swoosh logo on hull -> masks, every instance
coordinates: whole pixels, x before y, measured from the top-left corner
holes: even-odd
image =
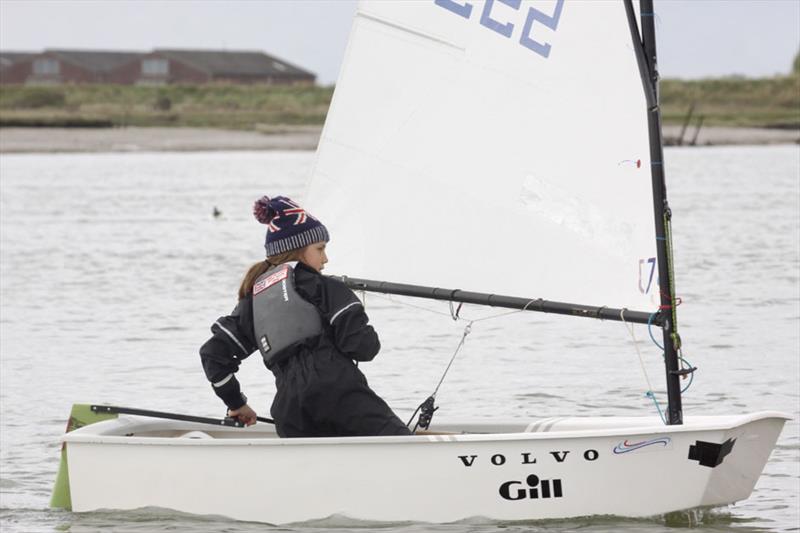
[[[660,445],[665,448],[671,441],[671,437],[661,437],[653,439],[637,442],[630,442],[626,439],[625,441],[621,442],[614,447],[613,452],[615,454],[622,454],[638,450],[649,446]]]

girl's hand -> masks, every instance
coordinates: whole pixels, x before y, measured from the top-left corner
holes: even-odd
[[[257,419],[257,415],[255,411],[246,404],[241,407],[237,409],[233,410],[228,410],[228,416],[235,418],[240,422],[245,424],[246,426],[250,426],[256,423]]]

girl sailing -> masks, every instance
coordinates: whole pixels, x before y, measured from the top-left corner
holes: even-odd
[[[280,437],[314,437],[370,435],[409,435],[410,431],[388,406],[368,385],[356,362],[372,360],[380,349],[379,339],[356,295],[341,282],[321,275],[327,259],[326,250],[329,235],[325,226],[288,197],[264,197],[255,202],[254,213],[257,220],[267,226],[265,247],[267,259],[251,266],[240,285],[237,305],[231,314],[218,319],[211,327],[212,336],[199,350],[205,373],[215,393],[227,406],[228,414],[249,425],[256,422],[256,413],[248,404],[235,375],[241,362],[257,349],[261,352],[266,366],[275,376],[277,391],[270,411]]]

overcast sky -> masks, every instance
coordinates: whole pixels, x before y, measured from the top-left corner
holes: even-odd
[[[144,51],[154,48],[195,48],[264,51],[316,73],[321,84],[335,83],[356,5],[354,0],[0,0],[0,50],[38,51],[45,48],[82,48]],[[693,78],[739,74],[755,77],[788,72],[800,45],[800,0],[655,0],[660,69],[663,77]]]

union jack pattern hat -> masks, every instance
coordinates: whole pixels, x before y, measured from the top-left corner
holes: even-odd
[[[276,255],[301,248],[319,242],[328,242],[330,238],[327,230],[321,222],[289,198],[282,196],[277,196],[271,199],[266,195],[255,202],[253,209],[254,216],[261,223],[267,225],[265,244],[266,254],[268,258]]]

